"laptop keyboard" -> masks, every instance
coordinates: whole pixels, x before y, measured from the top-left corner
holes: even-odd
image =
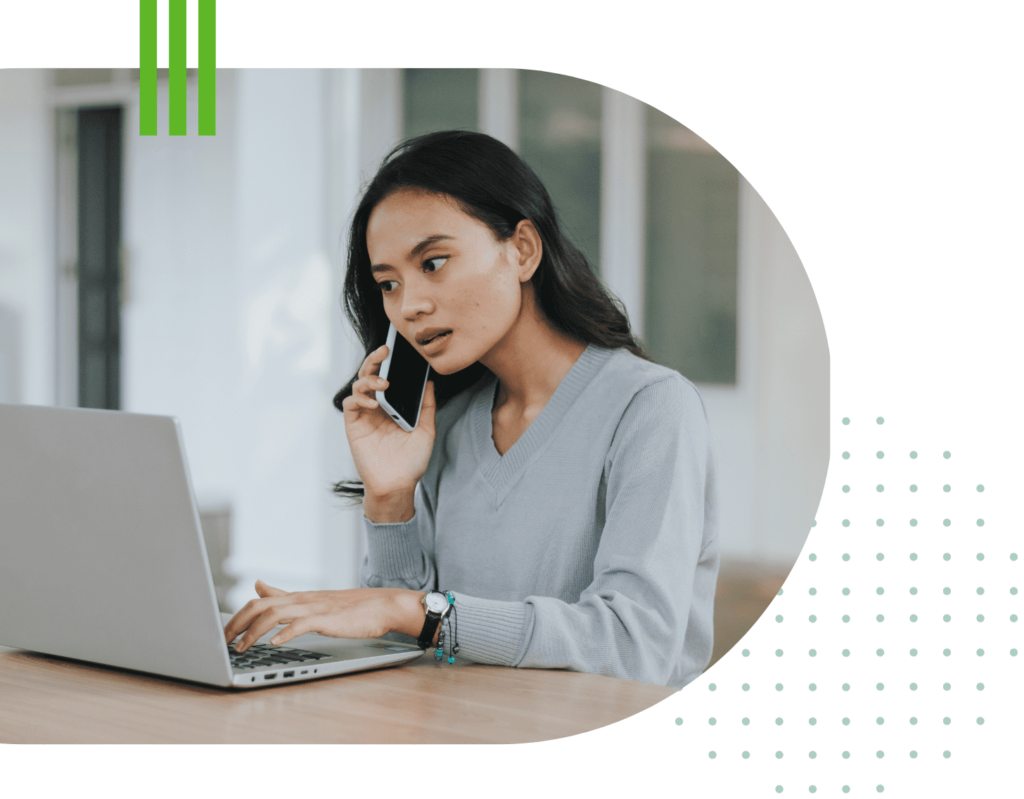
[[[291,664],[315,662],[330,656],[325,654],[299,649],[272,646],[263,644],[255,644],[241,654],[237,653],[229,646],[228,650],[232,668],[241,670],[280,666]]]

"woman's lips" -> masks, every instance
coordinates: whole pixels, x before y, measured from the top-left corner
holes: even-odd
[[[425,354],[432,355],[438,354],[446,345],[451,336],[451,330],[441,334],[421,345]]]

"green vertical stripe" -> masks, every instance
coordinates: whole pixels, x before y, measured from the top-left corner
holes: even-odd
[[[173,135],[186,135],[186,0],[170,0],[169,7],[169,134]]]
[[[140,59],[139,94],[140,118],[140,135],[157,135],[156,88],[157,60],[157,0],[140,0],[140,27],[139,31]]]
[[[199,135],[216,135],[216,0],[199,0],[198,7],[198,94],[199,104],[198,115]]]

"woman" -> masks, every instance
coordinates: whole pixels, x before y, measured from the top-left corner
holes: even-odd
[[[396,632],[437,642],[422,600],[429,591],[451,592],[460,655],[476,662],[523,667],[573,669],[680,688],[700,674],[711,657],[713,598],[718,568],[714,463],[703,405],[693,385],[676,372],[648,361],[630,330],[628,320],[594,275],[585,258],[562,234],[548,193],[531,169],[503,144],[483,134],[453,131],[421,135],[391,151],[365,193],[352,221],[345,288],[346,311],[368,352],[358,372],[337,395],[360,484],[338,484],[339,494],[361,497],[369,540],[358,590],[287,593],[256,582],[260,598],[249,603],[224,630],[240,652],[278,624],[291,622],[271,640],[276,645],[308,631],[346,638],[370,638]],[[389,322],[422,353],[432,367],[418,426],[410,434],[398,428],[373,397],[388,384],[379,377]]]

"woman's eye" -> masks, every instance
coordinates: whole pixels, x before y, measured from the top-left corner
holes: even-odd
[[[424,261],[423,265],[424,271],[435,271],[443,266],[448,259],[447,255],[430,258]]]
[[[376,283],[383,293],[389,293],[393,288],[395,281],[381,281]]]

